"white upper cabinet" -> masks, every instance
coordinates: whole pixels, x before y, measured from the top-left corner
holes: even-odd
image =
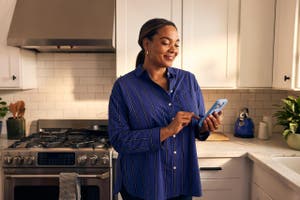
[[[0,56],[0,89],[29,89],[37,87],[36,72],[36,57],[35,53],[19,49],[20,48],[10,47],[6,45],[6,41],[10,23],[13,13],[14,8],[16,1],[14,0],[2,0],[0,3]]]
[[[276,0],[241,0],[240,29],[239,65],[238,86],[242,88],[255,87],[259,88],[262,87],[272,87],[272,83],[274,40],[275,6]]]
[[[299,61],[298,48],[298,36],[299,0],[277,0],[276,14],[275,35],[274,63],[273,78],[273,87],[281,89],[295,89],[300,88],[299,77],[298,70],[299,66],[298,59]]]
[[[37,87],[36,66],[36,55],[32,52],[13,47],[0,47],[0,66],[1,70],[0,77],[0,89],[32,89]]]
[[[178,29],[179,34],[180,36],[181,18],[181,0],[170,0],[166,1],[156,0],[148,1],[150,0],[116,0],[116,58],[117,56],[116,65],[117,77],[125,74],[135,69],[135,63],[137,55],[141,49],[138,44],[138,37],[141,26],[148,20],[152,18],[163,18],[168,19],[174,22]],[[180,56],[178,56],[173,66],[180,67]]]
[[[236,87],[237,67],[238,38],[239,16],[239,0],[208,0],[183,0],[183,27],[182,31],[183,35],[182,60],[182,68],[195,74],[199,84],[203,88],[232,88]]]

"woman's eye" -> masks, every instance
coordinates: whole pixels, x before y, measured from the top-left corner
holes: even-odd
[[[171,44],[167,41],[163,41],[162,44],[164,45],[168,45]]]

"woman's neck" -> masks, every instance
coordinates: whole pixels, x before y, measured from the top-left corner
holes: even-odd
[[[144,62],[143,68],[147,71],[149,76],[151,80],[157,84],[166,91],[170,90],[169,89],[169,87],[168,80],[166,74],[166,67],[159,67],[152,65],[148,65],[145,63]]]
[[[144,63],[143,68],[147,71],[149,75],[152,80],[159,80],[163,78],[166,78],[166,67],[159,67],[152,65],[151,65]]]

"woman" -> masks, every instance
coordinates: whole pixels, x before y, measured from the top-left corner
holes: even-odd
[[[191,200],[193,196],[201,196],[201,189],[195,139],[204,140],[208,137],[210,131],[216,130],[220,122],[220,113],[215,113],[206,118],[202,126],[198,127],[198,121],[205,113],[203,98],[201,92],[194,75],[186,71],[171,67],[174,60],[178,54],[179,44],[179,37],[175,24],[165,19],[151,19],[142,26],[139,36],[138,43],[142,49],[138,55],[136,63],[136,69],[120,78],[114,83],[109,104],[109,134],[112,145],[119,154],[117,162],[115,193],[120,191],[123,199],[128,200],[142,199],[151,200],[163,200],[168,199]]]

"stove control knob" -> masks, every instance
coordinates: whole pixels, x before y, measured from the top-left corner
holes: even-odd
[[[12,165],[13,158],[10,156],[5,156],[4,159],[4,164],[10,165],[11,163]]]
[[[23,158],[21,156],[17,156],[13,158],[13,163],[16,165],[21,165],[23,161]]]
[[[90,158],[90,164],[92,165],[96,165],[98,160],[98,156],[96,155],[92,155]]]
[[[34,159],[34,157],[32,156],[28,156],[24,158],[24,163],[27,165],[33,165]]]
[[[105,165],[109,164],[109,159],[110,161],[108,154],[107,156],[106,154],[102,156],[101,158],[101,162],[104,166]]]
[[[87,155],[82,155],[78,157],[77,161],[79,165],[85,165],[87,162]]]

